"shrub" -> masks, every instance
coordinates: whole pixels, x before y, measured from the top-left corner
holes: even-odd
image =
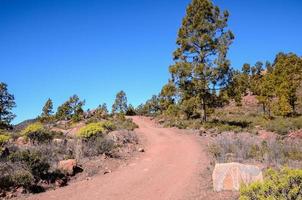
[[[13,153],[9,156],[9,160],[10,160],[14,163],[20,163],[25,165],[36,178],[42,178],[48,171],[50,167],[49,163],[47,162],[47,158],[43,157],[41,153],[41,152],[34,150],[20,150],[18,151]]]
[[[0,135],[0,147],[2,147],[9,142],[10,136],[6,135]]]
[[[105,139],[101,140],[98,144],[98,152],[99,154],[103,154],[104,153],[108,155],[112,155],[113,152],[111,151],[114,149],[115,145],[114,146],[114,141],[110,139]]]
[[[103,121],[105,122],[101,122],[101,126],[105,129],[109,131],[114,131],[116,128],[115,124],[111,121]]]
[[[135,132],[131,131],[120,131],[120,135],[122,140],[122,144],[132,143],[133,144],[138,144],[139,140],[137,134]],[[118,141],[117,142],[118,144]]]
[[[12,174],[14,170],[13,169],[13,165],[10,164],[12,163],[6,163],[0,162],[0,191],[3,190],[7,189],[13,185],[11,178],[11,174]]]
[[[291,167],[302,167],[302,151],[301,140],[285,140],[271,139],[267,141],[261,141],[257,136],[247,133],[222,133],[217,136],[213,142],[209,145],[208,150],[218,162],[229,162],[256,161],[264,163],[268,165],[277,165],[275,166],[285,165],[285,164]]]
[[[33,123],[35,124],[31,124],[24,129],[22,133],[26,138],[30,139],[31,142],[36,143],[36,142],[40,144],[41,143],[48,142],[52,140],[53,139],[53,135],[48,131],[45,129],[41,123]]]
[[[297,129],[302,129],[302,116],[298,117],[293,119],[293,127],[295,127]]]
[[[83,141],[83,152],[84,156],[89,156],[87,157],[96,156],[102,154],[104,154],[112,156],[113,154],[113,150],[115,146],[113,140],[101,137],[97,137],[95,138],[91,138],[85,141]]]
[[[49,133],[52,137],[53,138],[60,139],[64,139],[64,133],[60,131],[49,131]]]
[[[77,137],[84,139],[88,139],[95,136],[102,135],[104,133],[104,129],[102,125],[102,123],[92,123],[88,124],[80,129],[78,133],[77,132]]]
[[[120,118],[116,120],[115,123],[116,129],[121,130],[123,129],[128,130],[134,130],[134,129],[139,127],[131,120],[133,119],[122,118]]]
[[[289,119],[281,118],[277,118],[275,119],[268,122],[270,123],[267,123],[266,128],[267,130],[271,131],[284,135],[288,133],[293,127],[291,121]]]
[[[284,135],[293,130],[297,130],[302,128],[302,116],[298,117],[290,117],[286,118],[282,117],[277,117],[271,120],[266,121],[266,122],[264,125],[264,126],[267,130],[275,132],[279,134]]]
[[[253,200],[276,199],[280,200],[295,199],[302,199],[302,169],[297,170],[289,169],[285,168],[280,171],[277,171],[270,169],[266,172],[265,178],[263,183],[257,182],[251,184],[246,186],[242,186],[240,190],[240,200]]]
[[[15,171],[11,178],[13,183],[15,186],[19,186],[28,187],[34,183],[34,178],[33,176],[29,171],[25,170],[17,170],[19,171]]]

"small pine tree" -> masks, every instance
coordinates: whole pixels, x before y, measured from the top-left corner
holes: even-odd
[[[43,118],[47,118],[51,117],[51,116],[53,113],[53,103],[51,99],[49,98],[46,102],[44,106],[43,107],[41,117]]]
[[[73,121],[77,121],[81,119],[83,116],[84,111],[83,110],[83,106],[85,105],[85,101],[81,101],[77,95],[74,95],[70,97],[69,100],[64,103],[60,106],[59,106],[57,110],[56,117],[59,120],[67,120],[72,119]]]
[[[258,89],[259,87],[259,92],[257,97],[258,103],[262,105],[263,109],[263,112],[269,116],[270,118],[271,116],[271,110],[273,105],[273,101],[275,96],[275,86],[273,76],[271,73],[269,73],[264,76],[263,77],[259,83]]]
[[[279,97],[278,101],[273,104],[273,111],[275,115],[286,117],[287,116],[293,111],[288,101],[288,98],[286,96],[283,96]]]
[[[133,104],[129,104],[129,106],[127,108],[126,115],[131,116],[137,115],[136,114],[136,112],[133,106],[131,105]]]
[[[56,116],[55,114],[57,120],[66,120],[70,119],[72,115],[72,111],[70,105],[68,101],[65,102],[57,108]]]
[[[102,119],[106,119],[108,116],[108,111],[106,103],[101,104],[103,105],[99,105],[95,112],[95,117],[100,120]]]
[[[123,91],[121,91],[117,93],[115,101],[113,105],[112,106],[112,113],[115,114],[125,114],[127,110],[127,100],[126,93]]]
[[[10,123],[15,117],[15,115],[10,111],[16,106],[14,96],[8,92],[7,85],[7,84],[0,82],[0,121],[0,129],[3,128],[8,128],[10,124]]]

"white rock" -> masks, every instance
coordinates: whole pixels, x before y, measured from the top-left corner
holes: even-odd
[[[259,167],[252,165],[248,165],[237,163],[223,163],[221,164],[216,164],[213,173],[212,177],[213,181],[213,185],[214,191],[220,192],[221,191],[228,190],[237,191],[240,189],[240,185],[243,184],[248,184],[257,181],[263,182],[263,177],[261,169]]]

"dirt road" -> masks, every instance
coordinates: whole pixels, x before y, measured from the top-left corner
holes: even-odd
[[[134,117],[133,121],[139,125],[139,129],[135,130],[142,139],[145,146],[146,152],[139,155],[135,158],[126,166],[118,169],[110,174],[102,175],[98,175],[91,180],[78,182],[66,187],[51,191],[42,194],[31,196],[30,199],[37,200],[55,200],[59,199],[66,200],[92,200],[96,199],[101,200],[155,200],[204,199],[199,196],[202,189],[200,185],[200,172],[205,170],[208,165],[207,157],[202,149],[200,144],[194,135],[186,134],[182,134],[178,129],[160,128],[156,127],[154,123],[147,118],[138,117]],[[204,187],[210,187],[211,182],[205,182]]]

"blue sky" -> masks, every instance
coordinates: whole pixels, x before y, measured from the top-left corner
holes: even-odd
[[[49,97],[53,99],[55,108],[61,104],[73,94],[78,94],[81,98],[86,100],[86,108],[93,108],[104,102],[111,106],[116,93],[122,89],[127,93],[128,101],[134,105],[142,103],[153,94],[157,94],[169,78],[168,67],[172,62],[172,53],[175,48],[176,37],[189,0],[85,0],[0,0],[0,81],[8,83],[10,92],[15,95],[17,106],[14,111],[17,115],[14,124],[29,118],[36,117],[41,111],[42,106]],[[229,54],[233,67],[240,68],[245,61],[252,64],[258,61],[273,60],[276,53],[281,51],[302,54],[302,25],[302,0],[214,0],[223,9],[228,9],[231,15],[229,24],[236,37]]]

